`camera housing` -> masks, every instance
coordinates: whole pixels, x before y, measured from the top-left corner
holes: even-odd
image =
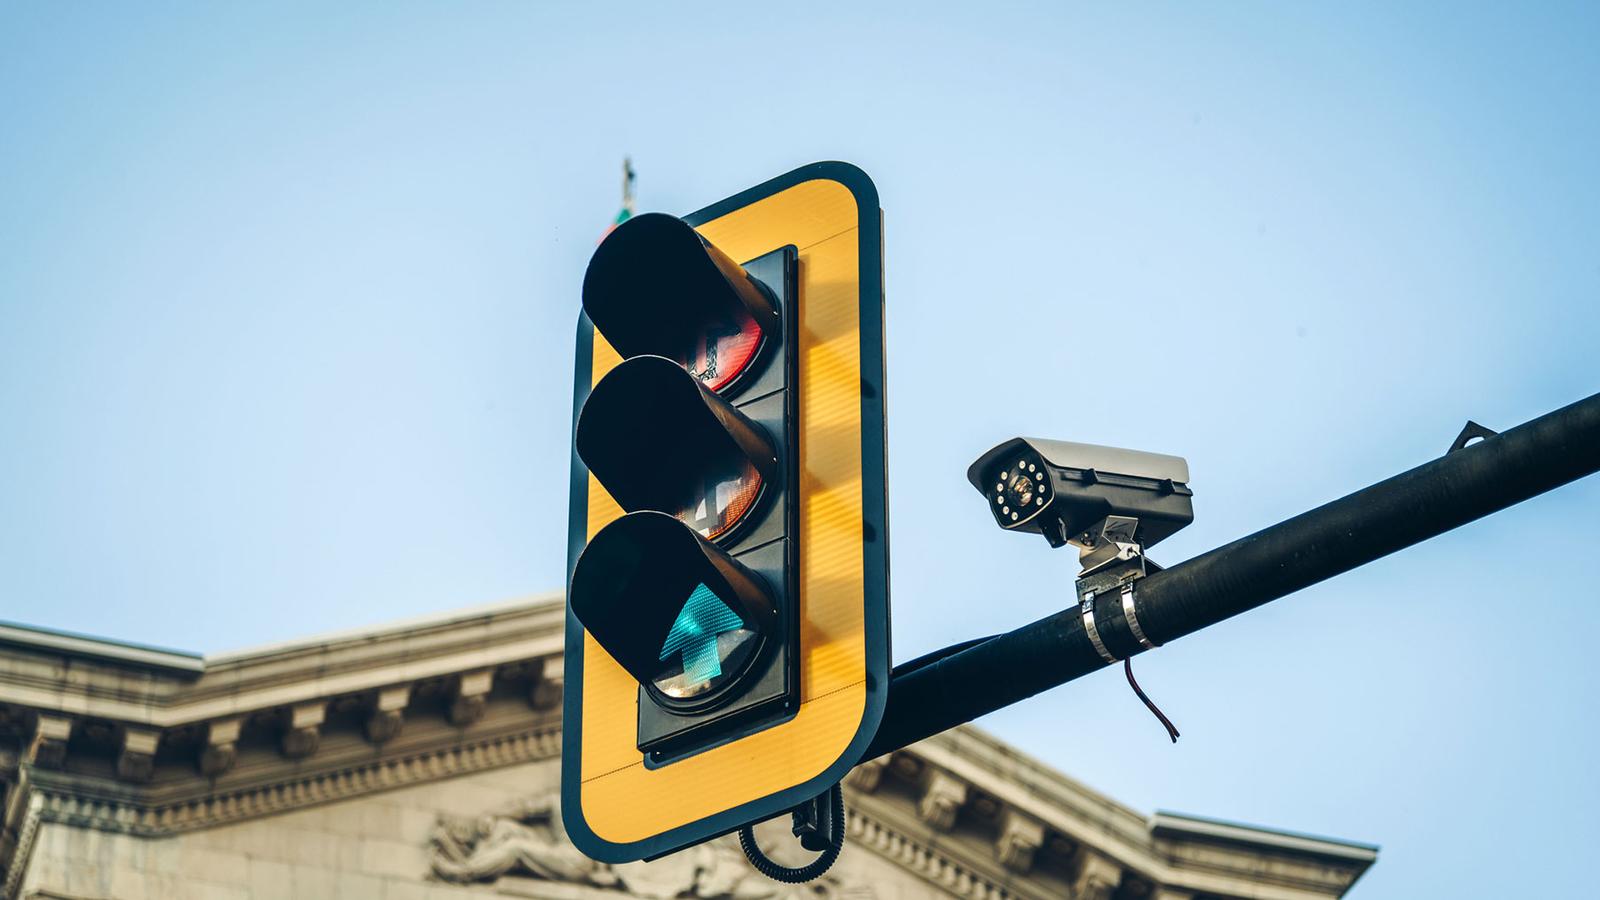
[[[978,458],[967,470],[968,480],[984,495],[997,524],[1005,530],[1041,533],[1054,548],[1069,543],[1087,550],[1100,544],[1108,519],[1136,519],[1134,541],[1146,549],[1193,522],[1193,510],[1187,462],[1181,457],[1073,442],[1017,437],[1000,444]]]

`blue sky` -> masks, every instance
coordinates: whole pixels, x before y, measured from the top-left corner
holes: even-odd
[[[758,12],[745,3],[673,13],[660,4],[274,5],[7,3],[0,15],[0,618],[210,652],[547,591],[562,582],[573,324],[584,263],[617,207],[619,158],[634,155],[641,208],[685,213],[810,160],[846,158],[873,174],[885,208],[895,658],[1031,621],[1069,601],[1074,555],[996,530],[962,473],[979,452],[1020,433],[1178,453],[1190,460],[1198,520],[1154,554],[1170,564],[1441,454],[1467,418],[1505,428],[1600,390],[1600,55],[1593,7],[1357,4],[825,6]],[[1185,733],[1175,747],[1111,671],[988,717],[984,726],[1122,801],[1383,844],[1356,897],[1557,895],[1588,890],[1600,781],[1592,762],[1600,679],[1588,642],[1600,627],[1599,480],[1588,479],[1140,658],[1140,680]]]

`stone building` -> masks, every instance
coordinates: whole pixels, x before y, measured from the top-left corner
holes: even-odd
[[[835,869],[810,886],[784,887],[753,872],[729,837],[649,863],[608,866],[587,861],[564,838],[558,805],[563,610],[559,597],[550,597],[209,657],[12,626],[0,626],[0,785],[4,789],[0,898],[99,900],[350,898],[398,900],[510,897],[588,900],[628,897],[734,900],[969,898],[1160,900],[1255,898],[1294,900],[1342,896],[1377,857],[1374,847],[1165,813],[1139,814],[1016,752],[977,728],[960,728],[857,768],[847,781],[848,843]]]

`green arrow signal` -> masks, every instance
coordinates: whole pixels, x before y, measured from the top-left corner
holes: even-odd
[[[723,674],[717,644],[720,634],[744,628],[743,620],[702,582],[693,590],[670,629],[657,659],[664,661],[676,653],[682,653],[684,674],[690,685],[707,682]]]

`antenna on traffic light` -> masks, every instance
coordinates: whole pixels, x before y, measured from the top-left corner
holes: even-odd
[[[621,203],[619,211],[600,238],[602,242],[619,226],[633,217],[635,212],[635,203],[634,194],[636,174],[631,164],[631,157],[625,156],[622,164],[623,176],[622,180]]]
[[[623,162],[622,203],[622,209],[630,218],[634,211],[634,193],[636,174],[631,164],[631,156],[625,156]]]

